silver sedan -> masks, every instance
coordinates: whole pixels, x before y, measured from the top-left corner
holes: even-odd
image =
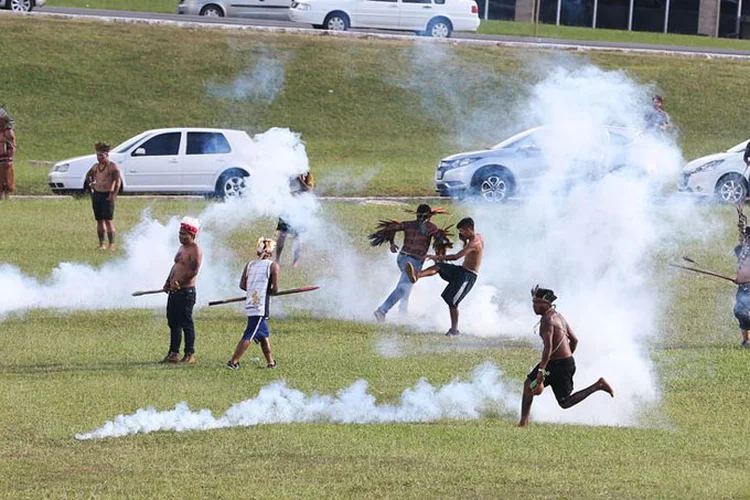
[[[286,15],[291,5],[291,0],[180,0],[176,10],[178,14],[207,16],[210,17],[254,17],[260,15],[272,15],[277,13],[280,15]]]

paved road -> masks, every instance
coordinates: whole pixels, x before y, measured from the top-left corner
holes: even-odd
[[[515,45],[573,50],[589,50],[655,52],[696,56],[737,59],[750,59],[750,49],[743,50],[630,43],[623,43],[596,41],[584,41],[496,35],[484,35],[472,33],[456,33],[453,39],[470,42]],[[309,29],[313,31],[310,26],[289,22],[285,12],[280,13],[276,10],[268,13],[259,13],[253,18],[212,18],[161,13],[119,11],[111,10],[53,7],[44,7],[34,12],[50,14],[158,20],[174,22],[192,22],[196,23],[290,29]],[[353,32],[382,34],[389,33],[399,36],[397,32],[385,32],[381,30],[352,30]]]

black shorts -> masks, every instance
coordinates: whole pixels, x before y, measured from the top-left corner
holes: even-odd
[[[750,283],[741,283],[738,287],[734,309],[734,314],[739,324],[740,329],[744,331],[750,330]]]
[[[293,236],[298,234],[298,231],[296,230],[280,217],[277,224],[276,230],[285,233],[293,235]]]
[[[440,277],[449,283],[442,293],[441,296],[448,305],[456,308],[473,287],[477,277],[476,274],[460,266],[444,263],[438,263]]]
[[[568,398],[573,390],[573,379],[576,369],[574,358],[572,356],[567,358],[551,360],[548,363],[546,368],[549,373],[544,379],[544,386],[551,386],[558,403]],[[539,367],[538,363],[527,376],[527,379],[532,382],[536,379]]]
[[[100,192],[94,191],[92,194],[92,205],[94,216],[97,221],[102,220],[113,220],[114,216],[114,202],[108,200],[109,192]]]

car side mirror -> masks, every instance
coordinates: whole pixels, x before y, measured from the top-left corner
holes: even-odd
[[[134,151],[133,156],[144,156],[146,155],[146,151],[145,148],[138,148]]]

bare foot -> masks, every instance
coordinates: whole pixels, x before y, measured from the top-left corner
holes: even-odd
[[[527,425],[528,423],[528,419],[523,419],[519,422],[518,427],[523,427]]]
[[[293,268],[297,268],[299,267],[299,263],[298,261],[294,261],[292,265]]]
[[[405,270],[408,277],[411,283],[416,283],[418,278],[417,277],[415,269],[413,265],[409,262],[407,262],[405,266]]]
[[[599,389],[610,394],[611,397],[614,397],[614,393],[613,389],[609,384],[604,378],[600,378],[597,383],[599,387]]]
[[[111,251],[115,251],[116,249],[115,245],[114,244],[110,244],[108,247],[108,250]]]
[[[107,246],[106,245],[102,243],[103,244],[99,244],[99,247],[98,245],[97,250],[106,250]]]

